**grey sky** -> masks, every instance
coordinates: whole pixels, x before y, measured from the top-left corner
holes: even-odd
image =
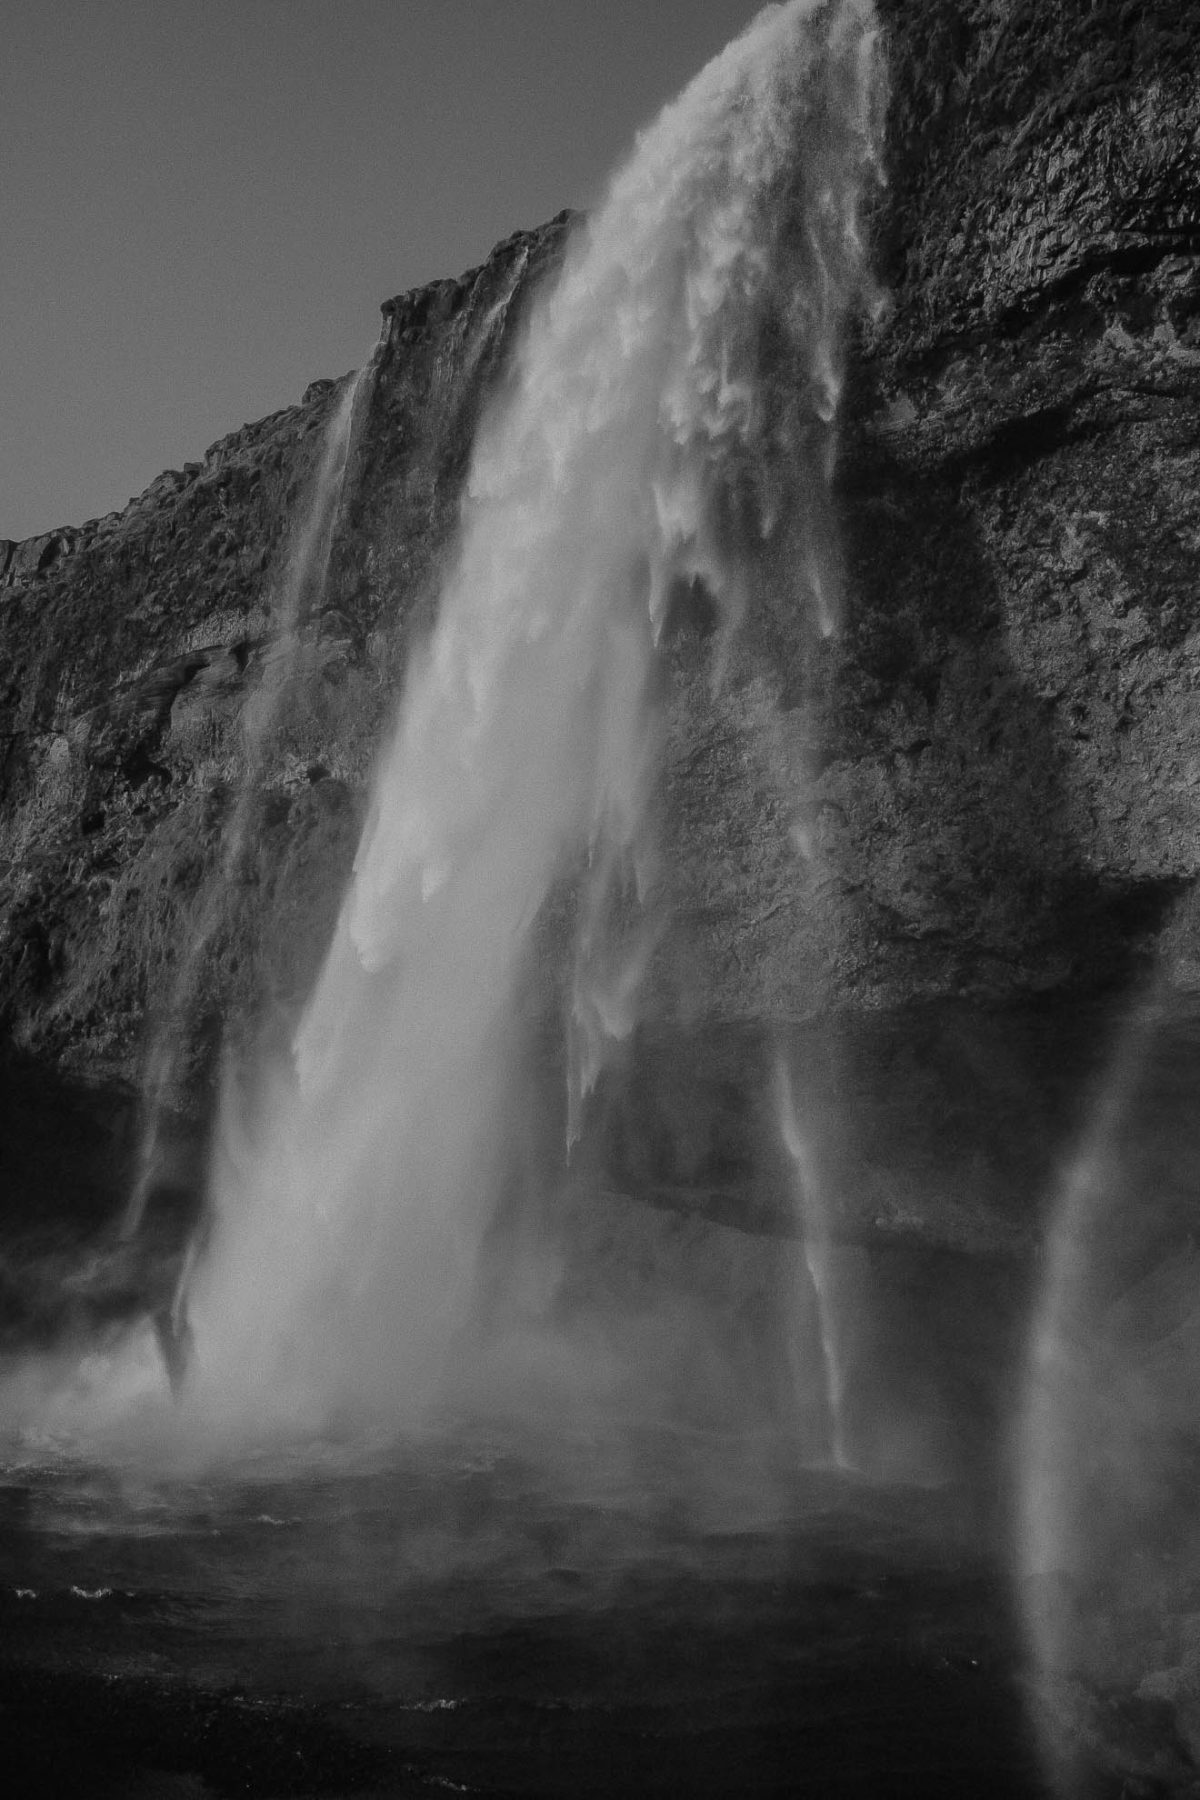
[[[21,537],[118,508],[165,466],[177,466],[241,423],[296,399],[310,379],[359,365],[377,336],[379,301],[412,285],[477,264],[500,236],[592,199],[641,124],[758,11],[757,0],[6,0],[0,77],[0,536]]]

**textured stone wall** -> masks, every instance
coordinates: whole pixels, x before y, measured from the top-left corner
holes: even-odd
[[[682,911],[691,917],[715,1012],[792,1015],[838,1004],[877,1006],[946,995],[994,1001],[1047,990],[1118,985],[1158,942],[1183,985],[1200,979],[1200,953],[1190,902],[1200,843],[1200,537],[1196,525],[1200,375],[1200,110],[1195,97],[1200,17],[1183,5],[916,4],[886,7],[891,48],[890,185],[877,210],[878,261],[890,304],[853,359],[838,484],[848,595],[843,631],[827,646],[804,645],[780,623],[748,664],[744,694],[714,708],[692,703],[677,737]]]
[[[868,874],[854,924],[864,973],[886,993],[922,986],[996,993],[1115,978],[1144,935],[1173,919],[1180,979],[1197,975],[1185,896],[1196,875],[1200,820],[1200,540],[1195,527],[1200,379],[1200,118],[1195,89],[1200,20],[1187,5],[987,4],[893,8],[892,190],[880,247],[895,309],[861,364],[844,478],[847,536],[859,605],[829,697],[846,753],[825,775],[845,874]]]

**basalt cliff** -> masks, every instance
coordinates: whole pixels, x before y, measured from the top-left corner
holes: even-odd
[[[848,1230],[920,1228],[937,1241],[1020,1242],[1028,1224],[988,1209],[988,1193],[1013,1190],[1013,1157],[1038,1161],[1087,1059],[1092,1001],[1129,993],[1152,966],[1181,987],[1200,985],[1200,525],[1200,98],[1200,15],[1168,0],[888,0],[888,186],[874,207],[875,261],[887,304],[852,346],[835,489],[845,575],[842,627],[816,650],[801,645],[782,599],[749,618],[727,679],[714,686],[704,596],[682,595],[665,632],[664,868],[671,930],[647,993],[647,1021],[597,1129],[608,1186],[719,1215],[744,1211],[766,1044],[788,1033],[830,1108],[855,1111]],[[316,381],[298,404],[233,434],[111,516],[0,549],[0,1012],[9,1049],[4,1153],[15,1193],[87,1204],[126,1182],[148,1036],[167,1028],[184,1046],[173,1105],[201,1133],[222,1047],[287,1026],[314,975],[354,850],[370,767],[396,701],[407,651],[428,625],[473,436],[537,284],[552,271],[571,225],[567,216],[504,241],[479,270],[388,301],[354,433],[323,602],[308,622],[256,800],[252,841],[181,1016],[171,1019],[173,975],[220,868],[222,833],[244,754],[243,716],[273,659],[272,595],[342,382]],[[681,1031],[699,1046],[684,1079],[676,1049]],[[553,1013],[553,974],[531,1004]]]

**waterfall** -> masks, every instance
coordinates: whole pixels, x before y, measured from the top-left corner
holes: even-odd
[[[302,628],[323,597],[336,521],[340,510],[357,404],[370,364],[347,379],[327,422],[319,462],[291,541],[286,563],[274,595],[262,679],[242,713],[242,756],[236,797],[223,831],[219,866],[205,885],[195,925],[176,967],[169,994],[150,1044],[142,1097],[142,1122],[135,1174],[121,1226],[122,1237],[136,1236],[157,1188],[171,1177],[170,1117],[177,1096],[181,1043],[195,1010],[209,952],[228,915],[231,888],[239,878],[272,732],[280,719],[295,674]]]
[[[834,629],[837,605],[827,506],[846,317],[869,293],[859,207],[879,172],[877,30],[870,0],[797,0],[765,10],[647,130],[534,309],[508,381],[479,429],[432,636],[411,659],[394,735],[379,764],[351,884],[287,1066],[263,1072],[252,1102],[230,1094],[213,1157],[214,1240],[191,1285],[197,1364],[191,1403],[229,1416],[316,1426],[351,1414],[400,1419],[437,1395],[472,1309],[477,1257],[496,1202],[507,1124],[523,1110],[521,994],[538,917],[556,885],[575,880],[577,927],[568,1007],[570,1134],[611,1045],[629,1031],[659,929],[654,819],[661,730],[656,692],[657,644],[679,585],[701,583],[719,620],[713,677],[719,681],[750,596],[749,572],[766,544],[787,554],[817,633]]]

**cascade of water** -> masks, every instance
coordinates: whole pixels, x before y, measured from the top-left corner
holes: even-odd
[[[829,1457],[837,1468],[851,1467],[846,1448],[844,1355],[837,1309],[834,1242],[828,1202],[813,1146],[800,1122],[791,1075],[782,1052],[776,1059],[774,1079],[776,1111],[782,1141],[792,1166],[804,1268],[815,1305],[821,1352],[825,1410],[828,1422]]]
[[[637,984],[653,943],[653,794],[660,741],[654,692],[656,643],[678,582],[702,581],[722,619],[717,639],[727,645],[747,603],[746,563],[769,538],[800,572],[816,629],[831,630],[836,611],[827,504],[844,319],[869,291],[858,215],[864,188],[878,176],[878,76],[871,0],[796,0],[763,13],[648,129],[533,314],[510,381],[477,434],[458,536],[430,643],[412,659],[395,736],[382,761],[335,938],[295,1040],[293,1066],[264,1077],[250,1123],[231,1100],[214,1155],[215,1239],[192,1288],[198,1364],[192,1403],[230,1415],[314,1423],[360,1409],[394,1418],[435,1393],[471,1304],[476,1255],[492,1209],[520,1060],[517,1000],[533,923],[554,884],[585,863],[571,1007],[571,1131],[610,1041],[630,1028]],[[761,379],[768,356],[780,380]]]
[[[223,832],[219,864],[206,885],[191,934],[175,969],[171,988],[150,1044],[142,1098],[142,1123],[135,1175],[121,1225],[122,1237],[136,1236],[155,1190],[170,1177],[169,1119],[177,1094],[179,1046],[195,1008],[208,954],[227,917],[231,892],[240,874],[272,731],[279,722],[296,669],[302,629],[324,594],[335,526],[341,505],[356,412],[371,364],[367,364],[346,381],[326,424],[320,459],[290,543],[286,564],[276,587],[261,681],[242,712],[242,757],[236,796]]]

